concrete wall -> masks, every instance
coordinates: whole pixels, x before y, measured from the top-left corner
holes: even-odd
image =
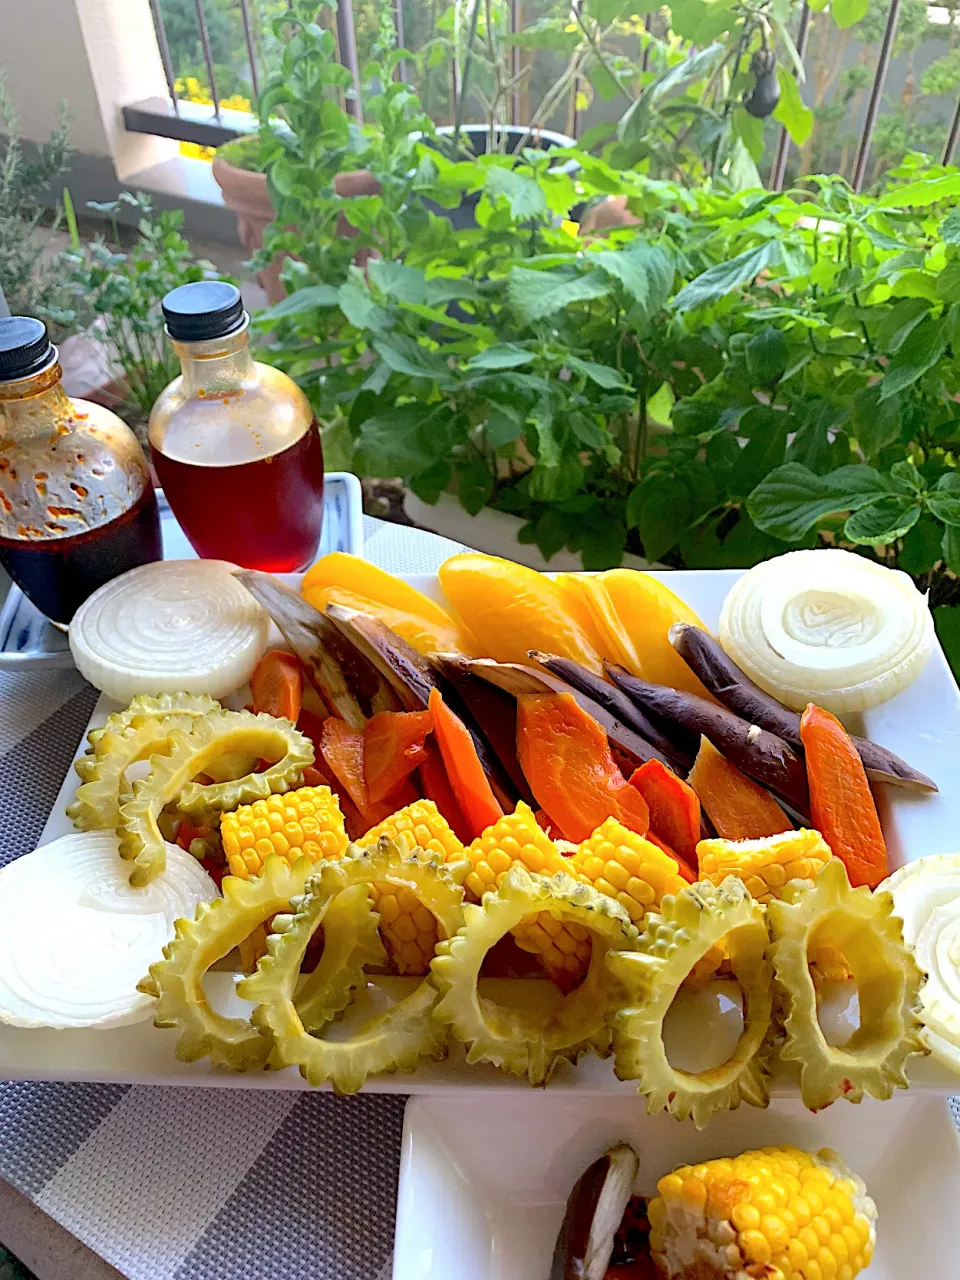
[[[72,123],[71,134],[74,147],[85,156],[110,159],[118,178],[176,155],[176,143],[126,133],[121,114],[123,103],[156,94],[167,93],[147,0],[27,0],[0,0],[0,65],[20,116],[23,136],[32,141],[44,140],[55,121],[58,101],[67,100]]]

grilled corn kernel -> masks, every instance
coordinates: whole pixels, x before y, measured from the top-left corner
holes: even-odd
[[[581,845],[571,859],[575,874],[593,884],[598,891],[617,899],[626,910],[634,924],[640,923],[648,909],[658,905],[665,894],[678,894],[687,882],[680,876],[677,862],[650,841],[623,826],[615,818],[609,818]]]
[[[718,884],[728,875],[734,875],[743,880],[752,897],[765,904],[773,898],[780,898],[785,884],[792,880],[816,880],[832,852],[820,833],[810,829],[800,829],[757,839],[736,841],[721,839],[700,840],[697,849],[700,877]]]
[[[792,1147],[770,1147],[695,1166],[683,1166],[660,1180],[657,1197],[648,1206],[651,1251],[663,1280],[682,1280],[709,1275],[717,1280],[739,1280],[746,1275],[762,1274],[769,1280],[854,1280],[870,1263],[875,1243],[876,1208],[861,1180],[849,1172],[834,1152],[808,1153]],[[812,1204],[821,1211],[810,1217]]]
[[[242,879],[249,879],[261,873],[265,859],[272,853],[277,854],[290,864],[299,856],[306,856],[313,861],[342,856],[348,843],[343,820],[336,798],[327,786],[301,788],[259,800],[222,815],[220,829],[224,852],[231,873]]]
[[[372,905],[380,914],[380,929],[389,957],[400,974],[426,975],[438,941],[437,923],[430,911],[422,904],[411,889],[377,881],[371,888]],[[366,833],[358,842],[361,847],[372,847],[382,835],[389,836],[408,854],[417,846],[449,862],[464,854],[462,844],[432,801],[420,800],[395,813]]]

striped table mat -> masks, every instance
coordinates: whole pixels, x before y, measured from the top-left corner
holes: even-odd
[[[18,1082],[0,1085],[0,1176],[132,1280],[388,1280],[390,1269],[404,1098],[382,1094],[339,1099],[324,1093]],[[0,866],[34,848],[97,697],[75,670],[0,676]],[[365,555],[388,571],[429,573],[460,546],[434,535],[366,518]]]

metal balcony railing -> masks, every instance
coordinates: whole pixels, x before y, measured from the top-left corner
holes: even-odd
[[[126,129],[213,147],[255,128],[254,116],[222,105],[204,0],[194,0],[197,30],[212,102],[204,105],[178,97],[176,70],[173,65],[160,0],[149,0],[169,94],[167,99],[153,98],[128,105],[123,109]],[[901,0],[891,0],[875,66],[862,128],[848,176],[856,192],[863,187],[901,15]],[[337,56],[350,72],[357,92],[347,98],[346,108],[362,119],[356,31],[352,0],[339,0],[336,16]],[[256,97],[264,71],[255,35],[258,0],[233,0],[239,11],[249,68],[249,82]],[[779,191],[784,183],[791,140],[781,128],[768,179],[769,188]],[[940,159],[945,164],[952,160],[960,134],[960,102],[958,98]],[[801,12],[796,41],[801,58],[808,54],[811,11],[805,2]],[[404,48],[403,0],[390,0],[397,47]],[[521,0],[508,0],[512,33],[522,31]],[[511,124],[529,124],[520,118],[520,93],[514,90],[511,101]],[[461,87],[454,69],[450,86],[451,108],[455,112]],[[515,44],[510,52],[512,76],[517,77],[520,67],[520,50]],[[579,126],[579,113],[575,106],[571,112],[576,137]],[[402,62],[397,73],[404,80],[407,73]],[[953,9],[947,11],[949,21],[954,21]],[[649,31],[653,15],[644,20]],[[573,84],[574,103],[578,86]]]

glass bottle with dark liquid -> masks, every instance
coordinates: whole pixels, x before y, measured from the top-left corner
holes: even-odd
[[[248,343],[248,321],[237,288],[224,282],[196,282],[171,291],[162,301],[167,330],[181,362],[182,373],[159,397],[150,416],[149,435],[153,464],[172,510],[196,552],[202,557],[226,559],[245,567],[277,572],[300,570],[312,561],[320,540],[323,512],[323,455],[319,431],[306,396],[285,373],[253,360]]]
[[[81,603],[101,585],[132,568],[163,558],[159,513],[145,458],[133,432],[114,414],[98,404],[69,398],[63,390],[57,352],[40,321],[24,317],[0,317],[0,563],[34,605],[58,626],[65,627]]]

